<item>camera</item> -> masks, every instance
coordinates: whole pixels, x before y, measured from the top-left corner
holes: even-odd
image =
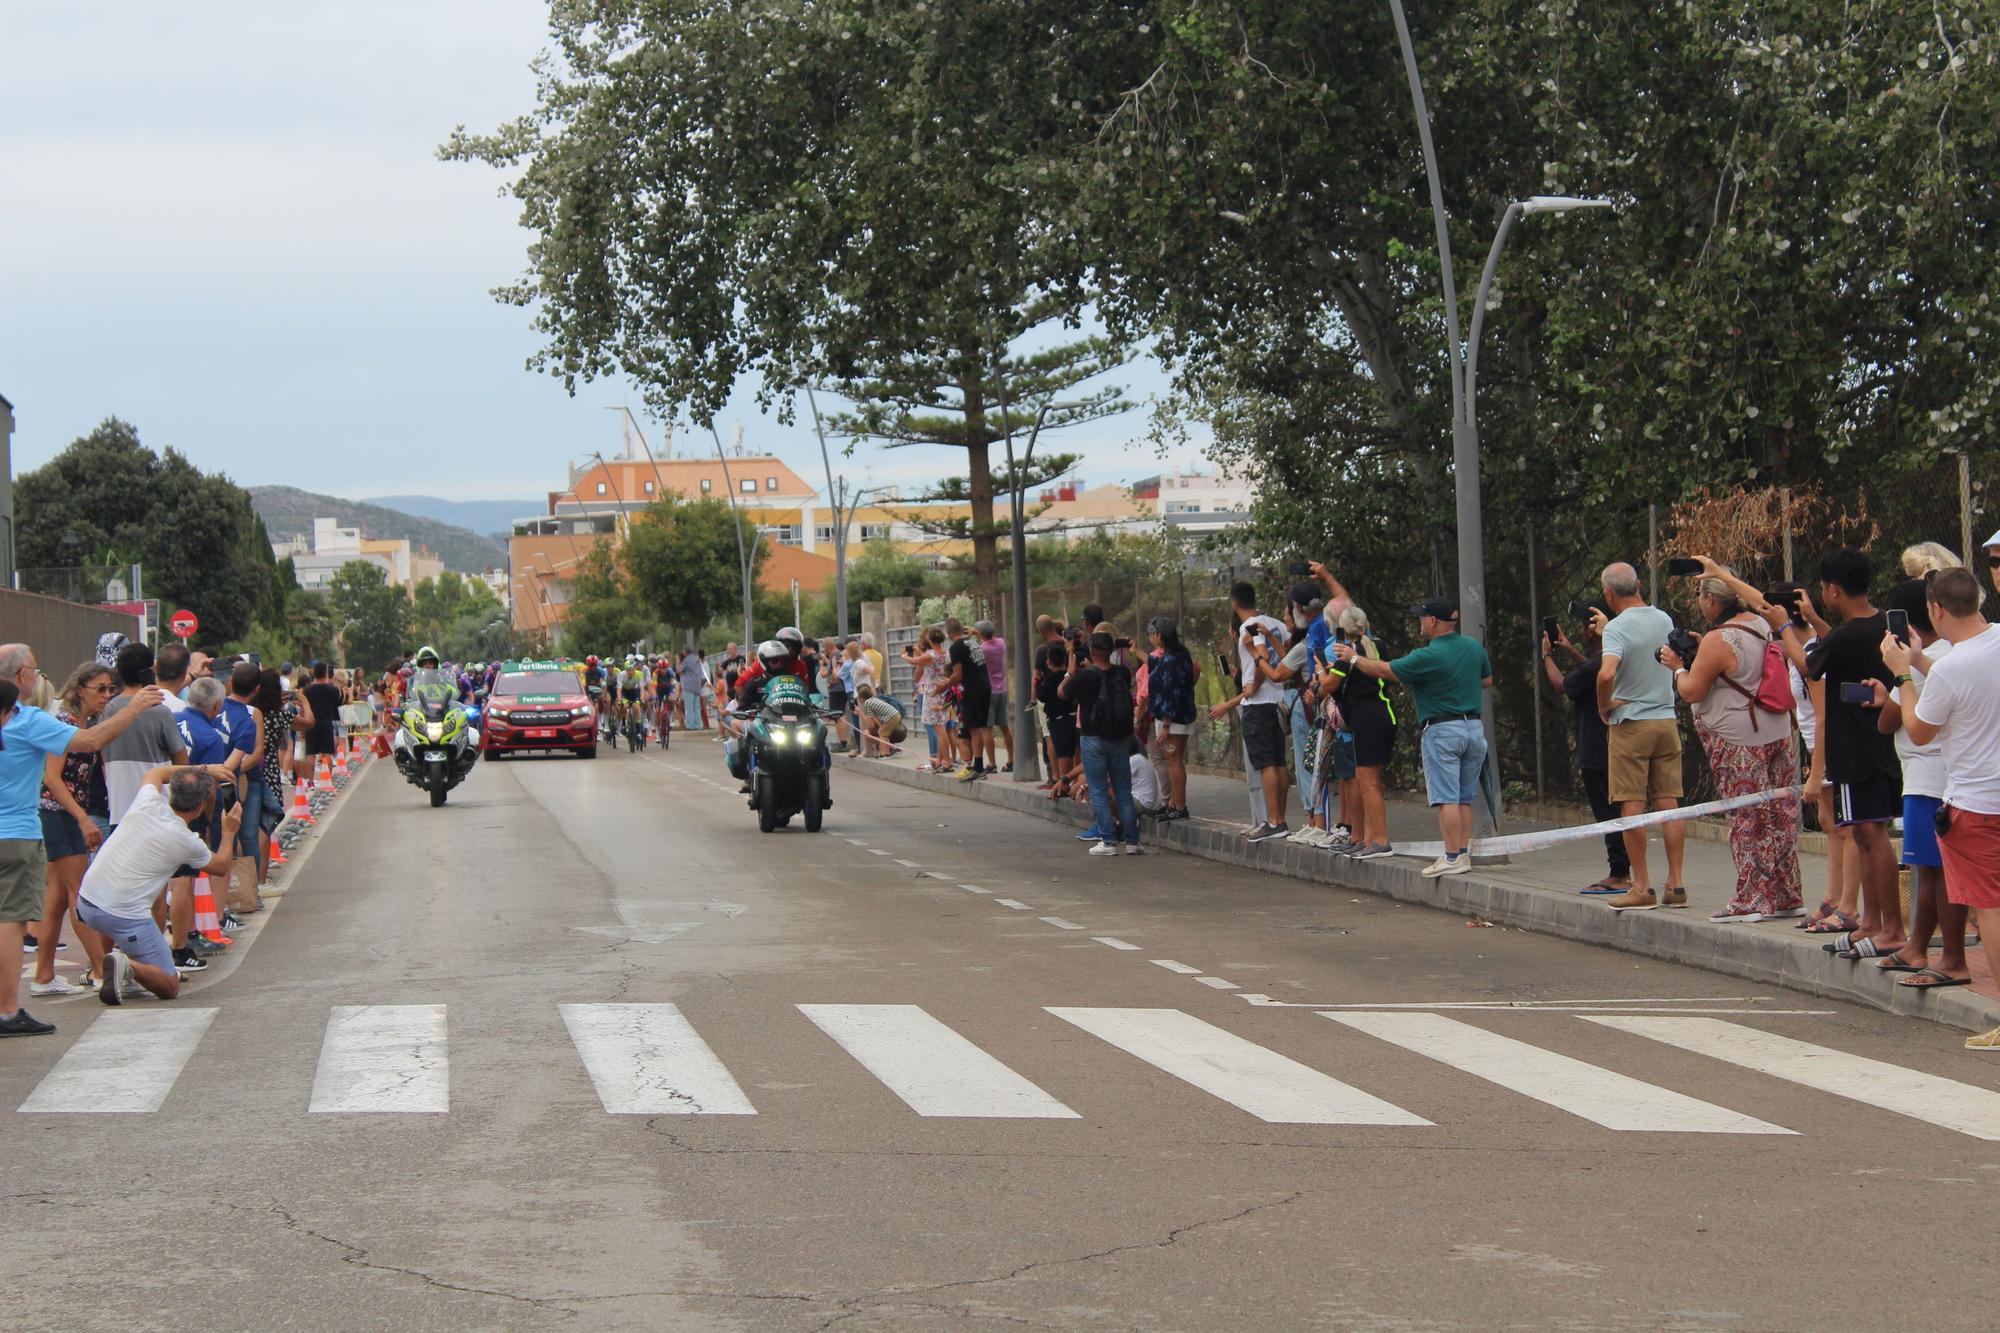
[[[1567,605],[1567,612],[1572,619],[1588,624],[1591,617],[1591,608],[1585,604],[1571,599]]]
[[[1292,561],[1288,568],[1289,575],[1296,578],[1308,577],[1310,573],[1310,567],[1307,561]]]
[[[1676,654],[1684,666],[1692,662],[1699,648],[1700,637],[1690,630],[1682,627],[1675,627],[1666,635],[1666,646]]]

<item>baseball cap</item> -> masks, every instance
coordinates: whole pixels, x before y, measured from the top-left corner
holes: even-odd
[[[2000,530],[1996,530],[1987,540],[1983,545],[1988,548],[2000,547]]]
[[[1309,582],[1301,582],[1294,585],[1290,593],[1290,601],[1297,606],[1306,607],[1322,596],[1321,588],[1316,584]]]
[[[1412,614],[1419,617],[1429,616],[1444,621],[1455,621],[1459,615],[1456,603],[1450,599],[1440,597],[1430,599],[1411,608]]]

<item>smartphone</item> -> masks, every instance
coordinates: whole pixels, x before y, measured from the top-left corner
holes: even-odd
[[[1308,563],[1303,561],[1295,561],[1290,563],[1288,570],[1291,577],[1306,577],[1310,575],[1310,567]]]
[[[1841,684],[1840,693],[1841,702],[1866,705],[1873,703],[1874,695],[1872,684],[1865,682],[1849,682]]]
[[[1698,575],[1703,572],[1702,561],[1690,558],[1672,557],[1665,562],[1665,572],[1670,576],[1687,576]]]
[[[1542,633],[1553,643],[1557,641],[1560,631],[1557,616],[1544,616],[1541,622]]]
[[[1567,603],[1568,614],[1572,619],[1588,624],[1591,616],[1591,608],[1580,602],[1573,600]]]
[[[1909,619],[1907,611],[1890,608],[1885,614],[1888,632],[1905,645],[1909,644]]]

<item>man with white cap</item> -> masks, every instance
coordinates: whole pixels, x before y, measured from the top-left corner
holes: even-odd
[[[1986,541],[1985,546],[1991,579],[1996,589],[2000,591],[2000,530],[1996,530]]]

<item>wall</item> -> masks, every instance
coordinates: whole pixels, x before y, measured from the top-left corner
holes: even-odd
[[[144,631],[136,616],[35,594],[0,589],[0,643],[25,643],[33,649],[43,673],[59,686],[75,666],[92,658],[99,635],[116,630],[137,641]]]

